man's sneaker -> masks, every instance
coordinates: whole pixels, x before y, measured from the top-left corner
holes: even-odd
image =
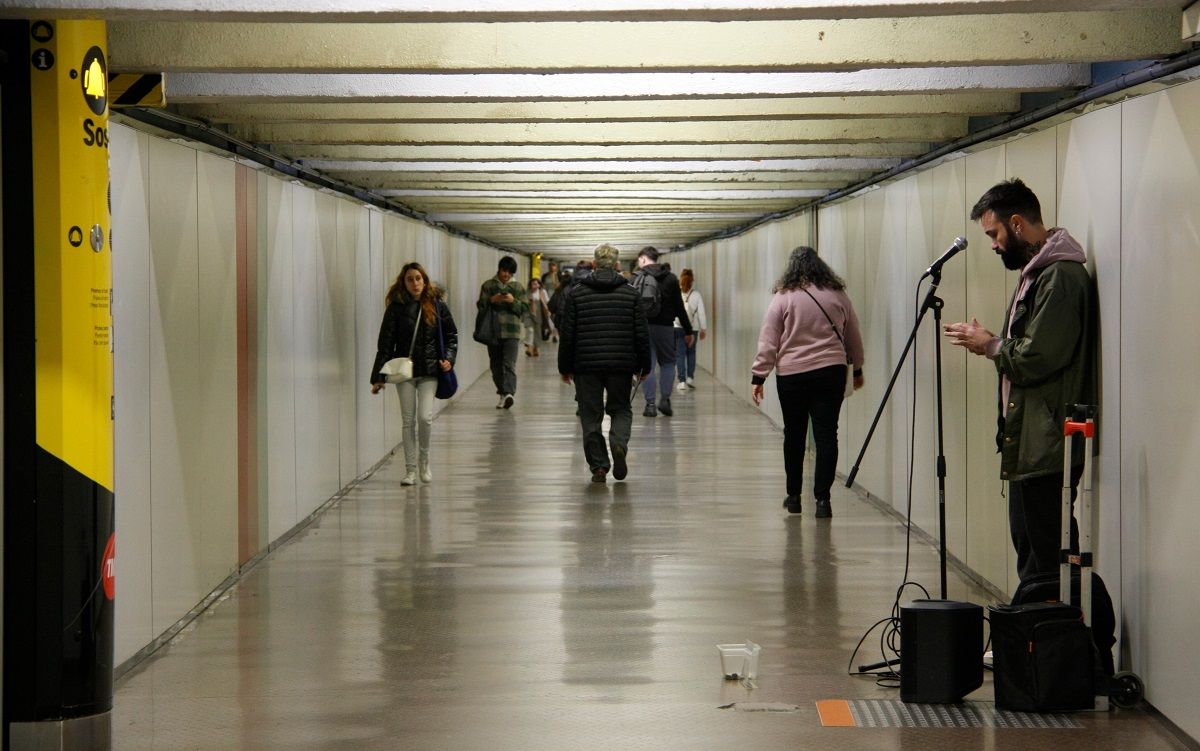
[[[790,513],[797,514],[801,513],[801,497],[798,495],[787,495],[784,500],[783,507]]]
[[[613,477],[617,480],[624,480],[627,475],[628,468],[626,460],[627,452],[627,447],[617,445],[612,447],[613,469]]]
[[[690,386],[684,381],[679,381],[676,386],[676,390],[681,392],[687,390]]]
[[[829,500],[816,500],[816,509],[815,514],[816,518],[832,518],[832,512]]]
[[[656,406],[652,403],[647,403],[644,411],[642,416],[649,417],[656,417],[658,413]]]
[[[496,409],[500,409],[505,407],[505,401],[508,395],[502,394],[499,396],[499,400],[496,406]]]
[[[687,378],[686,383],[689,389],[693,389],[694,390],[696,388],[694,384],[694,378]]]
[[[415,468],[408,469],[400,484],[403,486],[411,486],[415,485],[417,481],[417,477]]]
[[[501,401],[501,405],[504,409],[508,409],[512,407],[514,403],[514,396],[510,394],[505,394]]]
[[[594,468],[592,471],[592,482],[597,483],[605,483],[607,471],[605,468]]]
[[[673,411],[669,399],[662,399],[658,405],[658,411],[664,415],[669,417],[673,415]]]

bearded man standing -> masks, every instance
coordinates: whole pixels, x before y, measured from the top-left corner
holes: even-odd
[[[945,325],[945,335],[955,344],[992,360],[1000,378],[997,446],[1001,457],[1001,478],[1008,482],[1009,523],[1021,580],[1058,570],[1061,541],[1061,498],[1063,485],[1063,428],[1067,404],[1093,404],[1095,396],[1093,282],[1085,266],[1087,258],[1079,243],[1063,228],[1044,228],[1037,196],[1018,178],[992,186],[979,200],[971,212],[971,221],[978,221],[1007,269],[1022,272],[999,336],[987,330],[976,320]],[[1083,447],[1075,446],[1071,472],[1072,501],[1082,472]],[[1071,517],[1071,551],[1078,553],[1078,528]]]

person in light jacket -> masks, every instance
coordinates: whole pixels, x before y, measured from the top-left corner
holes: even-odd
[[[400,484],[410,486],[416,483],[419,456],[419,474],[422,482],[429,483],[432,479],[429,457],[430,438],[438,373],[450,371],[456,358],[458,343],[457,329],[450,310],[442,299],[442,291],[432,283],[423,267],[415,261],[404,266],[385,297],[386,307],[378,338],[377,351],[370,378],[372,395],[379,393],[387,384],[379,369],[390,359],[408,356],[413,360],[413,379],[395,384],[401,407],[403,445],[407,471]]]
[[[686,268],[680,272],[679,281],[686,313],[696,334],[689,346],[686,341],[685,332],[678,316],[674,322],[677,358],[678,390],[694,388],[694,377],[696,366],[696,351],[699,340],[706,339],[707,320],[703,299],[699,291],[694,288],[694,273],[692,269]]]
[[[765,379],[774,369],[784,423],[784,451],[786,478],[785,508],[792,513],[801,513],[802,472],[810,417],[817,449],[813,493],[818,519],[832,517],[830,498],[838,454],[838,419],[847,384],[847,367],[853,367],[853,388],[862,388],[864,351],[857,317],[842,281],[811,247],[801,246],[792,250],[786,270],[777,282],[759,334],[757,354],[752,367],[752,399],[757,406],[763,400]]]

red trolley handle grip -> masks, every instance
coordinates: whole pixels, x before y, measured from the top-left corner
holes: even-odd
[[[1082,433],[1087,438],[1092,438],[1094,435],[1094,422],[1090,420],[1085,422],[1079,422],[1066,420],[1064,424],[1064,436],[1068,437],[1077,433]]]

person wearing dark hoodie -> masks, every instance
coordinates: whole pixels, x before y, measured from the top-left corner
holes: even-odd
[[[1000,379],[998,449],[1001,456],[1001,478],[1008,482],[1009,521],[1020,580],[1058,570],[1061,541],[1061,496],[1064,483],[1063,432],[1066,404],[1094,404],[1096,393],[1093,284],[1081,245],[1063,228],[1044,228],[1038,197],[1018,178],[995,185],[981,197],[971,212],[971,221],[978,221],[1007,269],[1021,272],[1000,335],[993,334],[974,320],[945,325],[944,330],[950,341],[992,361]],[[1072,500],[1082,472],[1083,449],[1077,445],[1072,456]],[[1072,515],[1070,535],[1072,551],[1078,552],[1078,528]]]
[[[645,317],[640,305],[638,293],[614,268],[619,258],[619,249],[605,243],[594,250],[595,268],[592,273],[582,276],[564,299],[559,332],[558,368],[564,383],[575,385],[585,456],[593,482],[604,483],[610,468],[615,480],[626,478],[628,447],[632,426],[631,398],[634,377],[643,380],[651,367],[650,345]],[[602,423],[605,412],[612,418],[607,446],[603,434]]]
[[[694,339],[694,330],[687,314],[678,279],[669,269],[658,263],[659,251],[651,245],[640,250],[637,261],[639,267],[632,280],[636,289],[639,285],[638,277],[644,275],[652,276],[657,284],[658,298],[658,311],[647,313],[647,321],[653,355],[654,364],[644,384],[645,407],[643,416],[654,417],[660,413],[668,417],[674,415],[669,398],[674,387],[676,360],[675,320],[678,319],[683,330],[686,345],[690,347]],[[662,395],[656,401],[656,384]]]

